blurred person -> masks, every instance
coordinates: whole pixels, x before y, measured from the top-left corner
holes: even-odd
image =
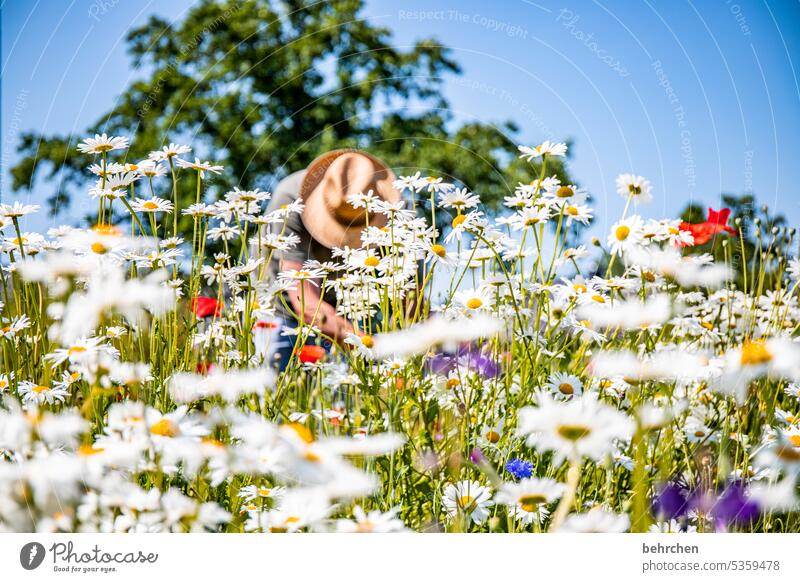
[[[281,271],[302,270],[305,262],[311,260],[321,263],[341,261],[332,254],[332,247],[361,248],[361,232],[367,225],[381,227],[388,221],[384,215],[372,213],[368,217],[365,208],[354,208],[347,200],[348,196],[371,191],[379,199],[394,203],[401,201],[401,194],[392,186],[396,176],[385,163],[366,152],[350,149],[331,151],[316,158],[306,169],[290,174],[276,186],[266,212],[276,211],[300,199],[304,205],[302,214],[292,213],[286,218],[283,233],[296,235],[300,242],[288,251],[275,251],[268,266],[267,277],[274,282]],[[357,333],[350,322],[336,313],[336,295],[333,289],[320,289],[321,280],[298,281],[295,289],[283,295],[289,310],[280,301],[276,305],[276,317],[267,353],[269,360],[281,369],[285,368],[291,357],[297,337],[282,333],[298,326],[301,310],[304,323],[314,323],[326,337],[320,344],[328,352],[332,341],[339,343],[349,334]],[[309,337],[306,344],[316,344],[316,338]]]

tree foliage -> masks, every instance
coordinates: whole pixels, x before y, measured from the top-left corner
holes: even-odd
[[[124,90],[112,109],[100,116],[85,133],[104,132],[132,137],[128,161],[136,161],[171,141],[190,141],[199,155],[226,166],[226,172],[212,181],[216,196],[233,186],[269,189],[280,177],[306,166],[317,155],[332,148],[359,147],[373,152],[401,172],[427,171],[457,181],[479,193],[491,209],[521,181],[529,181],[536,170],[513,156],[517,127],[507,122],[496,126],[482,122],[456,123],[441,92],[443,76],[461,73],[449,50],[433,39],[421,40],[405,51],[392,46],[390,30],[373,25],[361,16],[363,0],[336,0],[325,2],[250,0],[203,0],[193,7],[183,20],[174,24],[153,15],[145,25],[128,31],[127,41],[132,63],[143,75]],[[82,136],[26,133],[18,147],[24,158],[12,169],[15,190],[30,189],[41,177],[56,186],[48,200],[53,213],[64,210],[70,199],[85,195],[85,178],[80,174],[87,160],[74,149]],[[182,207],[193,199],[194,192],[180,192]],[[563,165],[551,163],[550,167],[565,180]]]

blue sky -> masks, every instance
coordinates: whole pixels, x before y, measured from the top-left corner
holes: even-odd
[[[472,0],[367,0],[366,17],[394,31],[397,46],[408,46],[417,38],[434,36],[453,49],[452,56],[463,66],[463,76],[446,78],[444,89],[457,119],[490,122],[517,121],[523,142],[534,144],[546,139],[574,140],[570,169],[575,179],[596,197],[597,229],[606,229],[621,213],[622,201],[613,190],[616,174],[631,171],[648,177],[654,185],[655,201],[640,211],[649,216],[675,215],[689,199],[716,206],[720,192],[755,192],[759,200],[784,212],[795,226],[800,218],[800,165],[796,161],[800,137],[800,1],[693,0],[591,1],[508,0],[497,2]],[[2,15],[2,200],[11,200],[7,170],[15,161],[16,134],[28,130],[67,134],[81,132],[111,105],[128,83],[142,73],[131,70],[124,43],[125,32],[154,13],[179,20],[193,2],[185,0],[0,0]],[[40,228],[71,219],[63,216],[55,220],[43,216],[28,226]],[[49,190],[46,186],[22,197],[38,203]]]

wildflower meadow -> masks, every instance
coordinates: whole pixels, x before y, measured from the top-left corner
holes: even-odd
[[[56,226],[43,233],[23,231],[25,217],[40,208],[18,202],[0,205],[3,259],[0,388],[0,530],[22,532],[798,532],[797,483],[800,455],[800,359],[796,230],[753,223],[755,246],[744,247],[744,225],[729,218],[727,209],[712,209],[704,223],[642,218],[642,208],[659,194],[644,177],[623,173],[615,181],[625,209],[601,238],[583,235],[597,211],[588,193],[549,174],[568,146],[550,141],[515,152],[532,163],[529,179],[507,195],[501,213],[482,208],[480,195],[435,176],[400,176],[395,183],[404,200],[390,204],[365,191],[347,203],[368,213],[359,248],[335,248],[332,262],[311,261],[268,277],[271,258],[299,244],[284,228],[287,218],[302,211],[301,201],[272,209],[268,191],[233,189],[215,201],[208,183],[226,168],[194,157],[191,146],[170,143],[140,162],[127,159],[128,139],[102,134],[78,145],[87,165],[86,188],[98,211],[87,227]],[[340,342],[322,332],[322,314],[297,315],[294,327],[275,324],[275,309],[291,310],[286,294],[298,293],[303,313],[306,289],[336,294],[336,311],[352,326]],[[275,342],[290,343],[288,362],[273,359]],[[178,222],[190,225],[191,239],[182,237]],[[719,254],[696,251],[711,241]],[[189,191],[195,203],[178,207]]]

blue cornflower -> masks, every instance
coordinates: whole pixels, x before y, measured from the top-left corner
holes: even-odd
[[[505,466],[506,471],[510,473],[517,479],[528,478],[532,476],[533,467],[531,462],[520,459],[512,459],[507,462]]]

